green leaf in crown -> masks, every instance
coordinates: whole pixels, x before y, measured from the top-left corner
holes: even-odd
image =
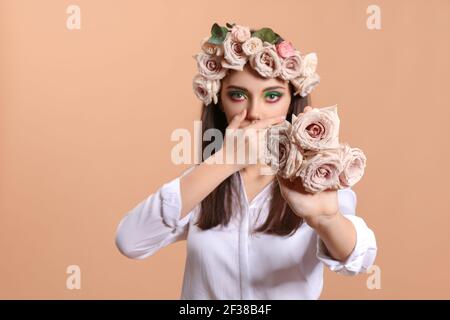
[[[231,23],[226,23],[226,26],[230,29],[234,28],[232,27],[236,25],[236,23],[233,23],[229,24]]]
[[[260,38],[263,42],[265,41],[270,43],[273,44],[278,43],[281,37],[270,28],[262,28],[258,30],[253,32],[251,35],[252,37],[256,37]]]
[[[211,29],[211,36],[208,41],[209,43],[218,45],[222,44],[225,39],[227,34],[229,31],[226,27],[222,27],[220,26],[216,23],[214,23]]]

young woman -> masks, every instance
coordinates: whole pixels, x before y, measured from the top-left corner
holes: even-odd
[[[377,248],[374,234],[361,217],[356,216],[356,194],[351,188],[328,190],[313,194],[306,192],[298,180],[291,181],[274,174],[262,174],[262,170],[270,168],[263,162],[223,163],[227,143],[227,139],[219,150],[165,184],[129,212],[118,224],[116,243],[120,251],[129,258],[142,259],[177,241],[187,240],[187,254],[181,299],[318,299],[323,286],[323,264],[339,274],[353,275],[364,272],[374,263]],[[302,55],[276,33],[268,35],[245,27],[227,24],[230,29],[222,28],[223,34],[213,27],[211,39],[202,43],[203,54],[195,56],[201,73],[194,80],[194,88],[198,97],[203,100],[202,116],[203,132],[212,128],[219,129],[225,136],[234,130],[263,130],[285,119],[291,122],[292,114],[298,115],[309,110],[309,93],[318,82],[313,61]],[[246,140],[233,145],[235,154],[243,151],[254,152],[257,147]],[[298,65],[289,67],[288,61],[292,56]]]

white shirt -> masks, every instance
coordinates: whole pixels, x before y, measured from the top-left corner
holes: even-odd
[[[374,263],[377,250],[375,235],[362,218],[355,216],[356,200],[356,193],[350,188],[338,190],[339,207],[342,214],[354,224],[357,234],[356,247],[345,262],[335,260],[325,254],[324,244],[315,231],[305,223],[290,237],[258,233],[251,235],[251,226],[258,225],[264,222],[268,214],[273,181],[268,185],[249,203],[244,190],[240,195],[244,210],[240,213],[238,208],[227,227],[217,226],[208,230],[201,230],[194,224],[200,212],[200,203],[180,221],[181,207],[180,178],[195,167],[194,165],[179,176],[164,184],[122,218],[118,226],[116,236],[116,244],[121,253],[130,258],[137,259],[147,258],[159,250],[177,241],[187,240],[187,252],[181,299],[319,299],[323,285],[323,264],[339,274],[354,275],[363,272]],[[241,186],[243,186],[242,176],[237,172]]]

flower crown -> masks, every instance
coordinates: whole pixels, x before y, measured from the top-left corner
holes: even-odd
[[[266,27],[252,32],[249,27],[226,23],[226,28],[214,23],[211,29],[211,36],[204,38],[201,42],[201,52],[192,57],[197,60],[198,73],[193,80],[193,88],[196,95],[206,106],[213,102],[217,105],[218,99],[217,95],[221,86],[220,80],[226,76],[228,70],[232,69],[242,71],[246,62],[262,76],[268,78],[278,77],[293,84],[295,91],[294,95],[306,96],[320,83],[320,78],[316,71],[318,61],[316,53],[309,53],[305,55],[295,49],[290,41],[285,40],[271,29]]]

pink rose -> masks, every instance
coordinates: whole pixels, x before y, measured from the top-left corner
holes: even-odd
[[[321,108],[315,108],[299,116],[293,115],[292,120],[293,131],[292,133],[294,141],[303,149],[308,150],[319,151],[325,149],[339,148],[339,143],[338,138],[340,121],[337,112],[337,105]]]
[[[305,79],[305,77],[301,76],[290,80],[291,84],[294,86],[295,90],[294,95],[300,94],[302,91],[303,83]]]
[[[203,51],[204,52],[210,55],[215,55],[219,56],[223,55],[223,49],[222,45],[218,45],[214,44],[208,42],[209,38],[210,37],[205,37],[201,42],[201,48]]]
[[[293,55],[282,60],[281,67],[281,71],[280,75],[282,79],[286,80],[290,80],[298,78],[301,74],[302,70],[302,60],[301,56],[299,52],[294,52],[294,54]]]
[[[281,169],[279,174],[284,178],[292,181],[299,176],[299,171],[303,163],[304,159],[303,155],[301,151],[295,143],[290,142],[290,147],[287,154],[286,158],[285,166]]]
[[[302,166],[298,174],[306,191],[313,193],[320,192],[329,189],[339,189],[339,174],[342,170],[342,166],[340,156],[338,149],[334,149],[332,150],[324,150],[307,159]]]
[[[251,37],[242,44],[242,48],[244,53],[248,56],[250,56],[261,50],[263,47],[263,43],[261,39],[256,37]]]
[[[303,161],[303,156],[301,151],[295,143],[293,143],[291,138],[292,128],[291,124],[286,119],[282,124],[274,125],[267,129],[266,134],[266,164],[270,165],[272,169],[278,171],[278,174],[284,178],[292,181],[298,173]]]
[[[279,76],[281,71],[281,61],[276,51],[275,46],[267,42],[263,43],[263,48],[250,57],[250,63],[251,67],[257,71],[262,77],[270,78]]]
[[[225,39],[223,44],[224,52],[224,60],[221,61],[222,66],[229,69],[233,69],[242,71],[244,66],[248,60],[248,58],[244,52],[243,53],[242,43],[235,41],[232,37],[230,33],[228,33]]]
[[[361,149],[357,148],[351,148],[347,143],[343,143],[340,148],[341,162],[343,166],[343,170],[339,176],[339,180],[341,188],[351,187],[359,181],[362,177],[364,173],[364,169],[366,166],[366,157]]]
[[[227,73],[227,69],[223,68],[221,63],[222,57],[214,55],[210,55],[202,52],[197,54],[193,56],[197,61],[197,65],[199,73],[203,76],[209,80],[219,80],[225,77],[226,73]]]
[[[301,68],[301,75],[293,79],[290,79],[296,91],[295,91],[294,95],[300,94],[300,96],[305,97],[310,94],[313,90],[320,82],[320,76],[316,72],[318,61],[316,53],[310,53],[306,55],[301,55],[301,59],[302,63]]]
[[[303,97],[305,97],[310,94],[315,87],[320,83],[320,76],[316,73],[315,73],[310,76],[305,78],[301,85],[300,94]]]
[[[285,41],[283,41],[276,45],[276,48],[279,56],[280,56],[283,58],[287,58],[292,56],[295,54],[295,50],[292,43],[289,41],[283,40]]]
[[[217,105],[218,99],[217,95],[221,85],[220,80],[209,80],[199,74],[194,77],[193,82],[193,89],[198,99],[200,99],[204,104],[206,106],[213,102]]]
[[[318,59],[316,53],[312,52],[314,53],[309,53],[303,57],[303,65],[302,76],[307,77],[311,77],[316,71],[318,63]]]

